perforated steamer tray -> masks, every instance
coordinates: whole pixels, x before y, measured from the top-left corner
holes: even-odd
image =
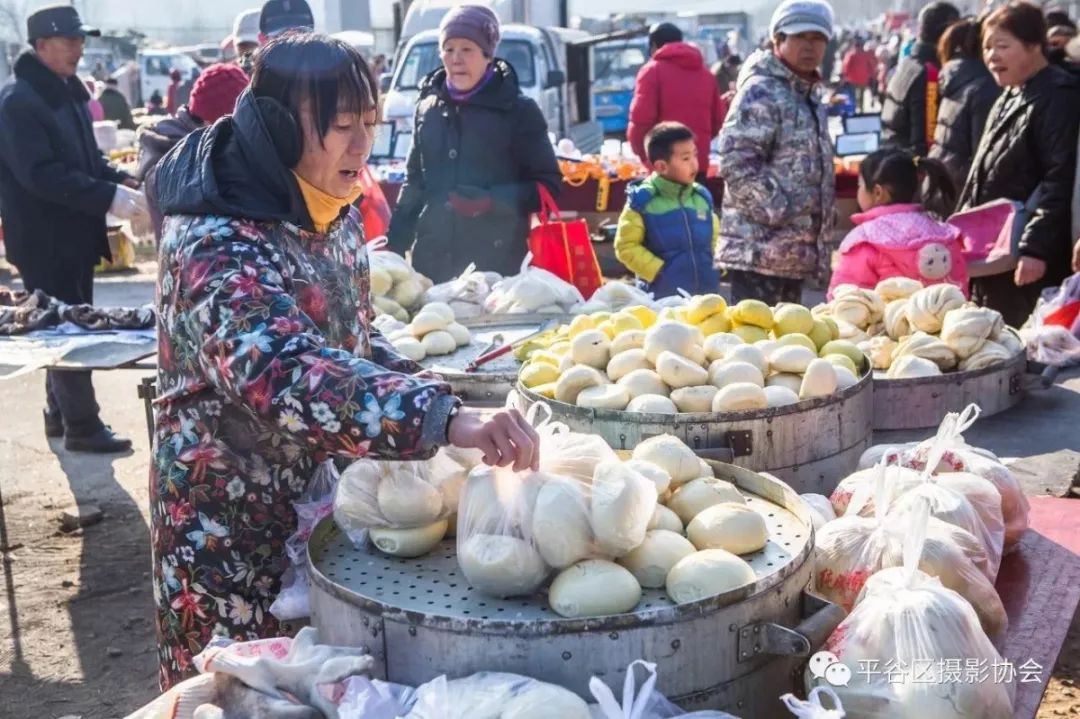
[[[677,605],[661,589],[645,590],[635,612],[579,619],[562,618],[548,607],[545,589],[529,597],[502,599],[488,597],[472,588],[457,565],[454,540],[446,540],[429,555],[411,560],[388,557],[371,548],[355,549],[328,517],[316,529],[309,543],[312,622],[327,643],[362,647],[374,657],[373,676],[414,686],[445,673],[455,678],[481,671],[509,671],[556,683],[590,700],[589,680],[596,676],[618,692],[628,665],[641,658],[661,664],[659,690],[685,709],[719,709],[761,719],[784,716],[777,695],[797,688],[792,680],[798,664],[819,647],[843,617],[842,610],[811,595],[813,532],[808,508],[791,488],[773,477],[710,460],[716,476],[736,483],[750,507],[762,514],[771,535],[765,549],[744,557],[754,569],[757,581],[717,596]]]
[[[603,621],[610,618],[580,620],[562,618],[547,606],[546,589],[531,597],[500,599],[484,595],[470,586],[457,564],[455,539],[444,540],[437,549],[422,558],[406,559],[387,556],[370,546],[356,550],[346,535],[326,520],[314,533],[308,548],[315,582],[330,585],[358,604],[382,611],[418,612],[430,620],[462,620],[524,624],[531,622],[573,623]],[[700,602],[678,605],[667,597],[663,589],[644,589],[642,600],[633,614],[642,619],[657,618],[701,605],[722,606],[739,600],[753,592],[770,590],[808,557],[812,544],[812,525],[804,504],[790,488],[772,477],[718,462],[710,462],[717,477],[733,482],[747,500],[747,505],[764,516],[770,539],[763,550],[743,556],[756,573],[757,583]]]
[[[414,612],[436,617],[513,623],[568,621],[550,609],[544,593],[528,598],[498,599],[482,594],[469,585],[457,563],[454,539],[444,540],[435,551],[423,557],[407,559],[389,557],[370,547],[357,550],[343,532],[334,531],[323,534],[321,546],[312,548],[312,559],[327,580],[367,601],[391,606],[403,612]],[[809,542],[809,531],[796,514],[744,490],[748,505],[764,516],[770,537],[764,550],[743,557],[755,571],[760,589],[767,589],[781,577],[784,570]],[[645,589],[635,614],[645,616],[678,606],[660,589]]]
[[[502,336],[502,344],[515,342],[524,337],[537,331],[543,324],[552,320],[568,323],[570,316],[547,314],[517,314],[513,315],[488,315],[461,320],[461,324],[469,328],[471,335],[471,343],[448,355],[426,358],[419,363],[423,366],[442,376],[465,403],[473,405],[501,405],[515,385],[521,364],[511,352],[481,366],[475,373],[464,372],[468,364],[489,349],[498,335]]]

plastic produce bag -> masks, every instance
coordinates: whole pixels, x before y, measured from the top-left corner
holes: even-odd
[[[344,693],[338,706],[338,719],[399,719],[407,714],[410,707],[416,702],[416,690],[410,687],[361,676],[346,679]]]
[[[655,687],[657,680],[656,664],[641,660],[637,660],[628,666],[625,674],[621,702],[617,701],[611,689],[598,677],[592,677],[589,685],[590,691],[598,703],[589,706],[592,719],[669,719],[673,718],[714,719],[739,719],[732,715],[719,711],[699,711],[687,713],[666,699]],[[648,673],[639,690],[636,683],[635,668],[641,666]]]
[[[416,688],[414,703],[404,719],[546,719],[553,716],[562,719],[591,719],[587,704],[575,694],[558,686],[514,674],[495,672],[480,672],[464,678],[451,679],[441,676]]]
[[[813,526],[816,531],[820,531],[825,524],[837,518],[837,515],[831,503],[829,498],[819,494],[809,493],[799,495],[807,504],[810,510]]]
[[[345,469],[342,473],[334,503],[334,518],[338,525],[358,547],[369,539],[383,552],[396,556],[419,556],[427,552],[441,540],[447,531],[450,512],[438,483],[448,476],[436,477],[429,462],[409,462],[358,460]]]
[[[319,466],[301,499],[293,504],[298,517],[298,528],[286,541],[286,551],[290,564],[283,577],[281,590],[270,607],[270,612],[281,621],[290,621],[309,616],[309,582],[307,570],[307,543],[316,525],[325,517],[332,514],[335,492],[340,478],[332,460],[327,460]]]
[[[991,482],[999,492],[1001,499],[1001,511],[1005,526],[1004,545],[1006,550],[1013,549],[1029,524],[1028,516],[1030,505],[1016,476],[991,452],[968,445],[963,438],[963,433],[973,425],[981,411],[977,405],[971,404],[961,413],[950,413],[944,419],[934,439],[921,443],[903,457],[903,461],[916,469],[924,469],[930,457],[931,450],[936,446],[941,449],[936,472],[959,472],[973,474]]]
[[[491,292],[485,273],[477,271],[475,263],[470,263],[464,271],[457,277],[446,282],[435,285],[424,294],[424,304],[432,302],[443,302],[448,304],[452,302],[461,302],[481,306]]]
[[[884,455],[876,464],[866,469],[861,469],[841,480],[830,496],[829,500],[837,517],[852,514],[869,517],[874,516],[876,496],[876,481],[882,461],[889,466],[886,475],[886,499],[890,504],[894,497],[923,482],[920,473],[912,469],[901,466],[892,459],[892,455]]]
[[[551,421],[553,414],[549,404],[537,401],[526,412],[526,420],[536,428],[543,450],[540,461],[540,471],[572,478],[582,482],[591,483],[596,467],[603,462],[619,461],[618,454],[598,435],[572,432],[566,424]],[[508,407],[517,404],[516,392],[512,391],[507,401]]]
[[[803,719],[843,719],[846,715],[840,699],[830,686],[818,686],[809,691],[807,700],[801,700],[789,693],[781,696],[781,700],[793,716]],[[831,708],[825,707],[822,701],[822,697],[828,697]]]
[[[886,465],[881,463],[875,483],[875,512],[873,517],[863,517],[853,512],[826,524],[816,536],[815,576],[818,593],[850,611],[868,578],[884,569],[902,564],[904,539],[911,534],[915,514],[910,512],[896,516],[885,511],[889,504]],[[954,525],[930,517],[919,567],[922,571],[939,578],[943,584],[964,596],[975,608],[987,632],[994,635],[1004,630],[1008,622],[1003,605],[988,577],[988,560],[982,543],[970,533]]]
[[[470,585],[482,593],[498,597],[529,595],[536,591],[550,573],[550,568],[544,561],[535,543],[532,528],[532,511],[544,479],[539,473],[515,474],[511,469],[479,465],[472,470],[460,494],[457,524],[457,551],[458,563]]]
[[[609,311],[617,311],[625,308],[639,305],[649,307],[654,305],[653,295],[629,283],[616,281],[606,283],[594,292],[587,302],[601,304]]]
[[[824,647],[848,670],[849,683],[832,682],[849,716],[872,719],[1006,719],[1013,716],[1012,704],[1016,689],[1011,681],[997,683],[996,668],[1003,665],[1002,658],[980,626],[979,618],[968,600],[919,569],[932,520],[926,507],[914,515],[903,545],[903,564],[882,570],[867,580],[853,611],[832,634]],[[949,677],[946,667],[949,658],[987,668],[983,681],[973,681],[969,675]],[[805,676],[807,689],[828,681],[829,670],[813,672],[811,667]]]
[[[492,314],[523,313],[532,313],[554,306],[567,313],[575,304],[584,302],[584,298],[576,287],[545,270],[530,266],[532,255],[527,252],[519,274],[506,278],[495,284],[484,304],[485,310]]]

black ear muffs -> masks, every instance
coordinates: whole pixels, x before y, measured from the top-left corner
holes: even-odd
[[[302,134],[298,119],[282,104],[274,99],[266,97],[259,97],[254,100],[280,160],[287,168],[294,168],[299,162],[301,157],[303,145]]]

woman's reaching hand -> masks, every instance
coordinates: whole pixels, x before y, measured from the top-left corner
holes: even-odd
[[[533,428],[516,409],[499,411],[488,420],[477,410],[462,408],[456,416],[451,419],[448,429],[448,440],[454,446],[479,449],[484,453],[484,461],[487,465],[504,467],[512,465],[514,471],[537,470],[539,463],[539,437]]]

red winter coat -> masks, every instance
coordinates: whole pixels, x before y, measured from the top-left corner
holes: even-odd
[[[664,44],[638,72],[630,113],[627,137],[634,151],[643,162],[648,165],[645,149],[645,136],[658,122],[677,121],[687,125],[695,134],[701,171],[707,170],[710,144],[722,128],[726,112],[715,78],[705,65],[700,51],[686,42]]]
[[[872,51],[851,49],[844,57],[842,67],[842,78],[852,85],[859,87],[868,87],[877,70],[877,59]]]

